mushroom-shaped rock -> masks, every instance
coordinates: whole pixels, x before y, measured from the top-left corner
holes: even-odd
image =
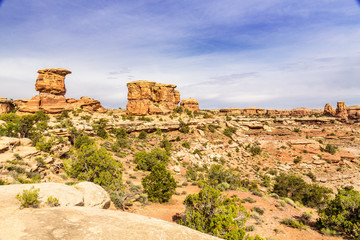
[[[180,104],[183,107],[192,111],[199,111],[199,103],[196,99],[192,98],[187,98],[189,99],[183,99]]]
[[[61,68],[54,68],[50,69],[43,69],[38,71],[39,75],[36,81],[36,91],[38,91],[41,93],[50,93],[56,95],[65,95],[66,91],[65,84],[65,77],[66,75],[72,73],[69,70]]]

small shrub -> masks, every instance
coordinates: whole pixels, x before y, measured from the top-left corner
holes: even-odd
[[[190,148],[190,143],[188,141],[184,141],[182,144],[182,146],[188,149]]]
[[[190,128],[185,122],[181,121],[178,123],[180,124],[179,131],[186,134],[190,132]]]
[[[265,211],[265,209],[261,207],[254,207],[252,210],[256,212],[261,215],[263,215]]]
[[[299,164],[297,163],[301,162],[302,158],[301,156],[297,156],[294,160],[293,162],[296,164]]]
[[[257,201],[251,197],[247,197],[243,199],[242,202],[245,202],[254,203]]]
[[[51,196],[50,195],[47,199],[46,204],[51,207],[55,207],[60,206],[59,201],[59,199],[55,197]]]
[[[147,133],[143,130],[139,133],[138,138],[144,140],[145,140],[147,136]]]
[[[337,146],[331,144],[327,144],[325,148],[322,148],[321,146],[321,151],[327,152],[333,155],[335,154],[338,148]]]
[[[21,207],[25,208],[34,207],[32,208],[37,208],[41,202],[38,200],[39,194],[40,189],[35,189],[33,185],[29,190],[24,189],[21,195],[20,193],[16,195],[16,199],[18,199],[21,203]]]
[[[303,222],[300,221],[300,222],[294,219],[288,218],[286,218],[282,220],[281,223],[282,224],[289,226],[293,228],[299,229],[302,230],[306,229],[306,227]]]
[[[237,130],[237,128],[235,127],[226,127],[223,132],[224,135],[228,137],[231,137]]]

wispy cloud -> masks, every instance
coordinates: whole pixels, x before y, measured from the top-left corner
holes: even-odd
[[[279,0],[246,0],[242,1],[228,0],[169,1],[153,0],[116,1],[68,0],[59,1],[51,0],[45,2],[41,0],[24,1],[18,0],[5,0],[0,9],[0,83],[0,96],[12,98],[30,97],[35,94],[34,86],[38,68],[61,67],[69,68],[73,73],[67,77],[67,96],[76,97],[86,95],[99,99],[108,107],[126,107],[126,83],[133,80],[144,79],[177,84],[183,97],[199,98],[201,107],[208,108],[251,105],[262,107],[279,107],[290,108],[300,106],[319,107],[328,102],[345,100],[352,104],[359,104],[360,48],[360,24],[358,20],[360,9],[354,1],[318,0],[291,1]]]

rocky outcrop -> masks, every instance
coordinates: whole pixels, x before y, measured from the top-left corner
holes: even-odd
[[[360,117],[360,105],[353,105],[355,106],[351,106],[347,107],[348,117],[354,119],[359,119]]]
[[[345,103],[346,102],[341,101],[337,102],[336,116],[342,119],[348,119],[348,115],[347,108],[345,104]]]
[[[308,116],[314,114],[322,114],[323,111],[321,109],[299,108],[295,108],[290,110],[282,109],[264,109],[255,107],[251,107],[249,108],[243,108],[245,109],[237,108],[224,108],[220,109],[220,113],[226,114],[241,115],[247,116],[254,115],[266,115],[272,117],[276,117],[299,116],[297,117]]]
[[[175,91],[176,85],[170,84],[166,84],[158,83],[150,81],[140,80],[127,83],[128,90],[128,94],[127,113],[130,114],[138,115],[138,116],[150,114],[167,114],[171,113],[173,109],[177,106],[180,101],[180,95],[179,91]]]
[[[14,108],[14,105],[12,100],[5,98],[1,98],[0,96],[0,115],[2,114],[11,112]]]
[[[46,113],[51,114],[55,114],[60,113],[64,110],[71,110],[82,109],[89,112],[98,112],[103,113],[107,111],[106,109],[102,107],[99,101],[87,97],[83,97],[79,100],[71,98],[65,98],[64,94],[66,93],[65,82],[65,76],[71,73],[69,70],[58,68],[54,69],[44,69],[38,71],[39,75],[36,81],[35,89],[41,93],[35,96],[29,100],[25,101],[20,100],[16,100],[16,103],[19,108],[19,111],[24,112],[33,113],[41,110]]]
[[[329,116],[335,116],[336,114],[336,110],[334,109],[333,108],[330,104],[326,104],[324,108],[324,115]]]
[[[199,111],[199,103],[196,99],[192,98],[187,98],[189,99],[183,99],[180,104],[183,107],[189,110],[194,111]]]
[[[67,70],[68,69],[57,68],[54,68],[50,69],[43,69],[38,71],[39,75],[36,81],[36,91],[38,91],[41,93],[48,93],[56,95],[65,95],[66,91],[65,84],[65,77],[67,74],[71,74],[71,71]]]

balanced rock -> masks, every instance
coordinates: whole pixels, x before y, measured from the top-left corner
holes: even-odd
[[[5,98],[1,98],[0,96],[0,115],[2,114],[11,112],[14,108],[14,105],[12,100]]]
[[[187,98],[189,99],[183,99],[180,104],[183,107],[192,111],[199,111],[199,103],[196,99],[192,98]]]
[[[49,93],[57,95],[65,95],[66,91],[65,84],[65,77],[66,75],[72,73],[69,70],[60,68],[54,68],[50,69],[43,69],[38,71],[39,75],[36,81],[36,91],[38,91],[41,93]]]
[[[333,108],[330,104],[326,104],[324,108],[324,115],[333,116],[337,115],[336,114],[336,110],[334,109]]]
[[[342,119],[348,119],[348,115],[347,108],[345,104],[345,103],[346,102],[341,101],[337,102],[336,116]]]
[[[128,90],[128,94],[127,113],[136,115],[157,114],[168,114],[177,106],[180,101],[180,93],[175,90],[176,86],[177,85],[169,84],[158,83],[151,81],[140,80],[127,83]]]

